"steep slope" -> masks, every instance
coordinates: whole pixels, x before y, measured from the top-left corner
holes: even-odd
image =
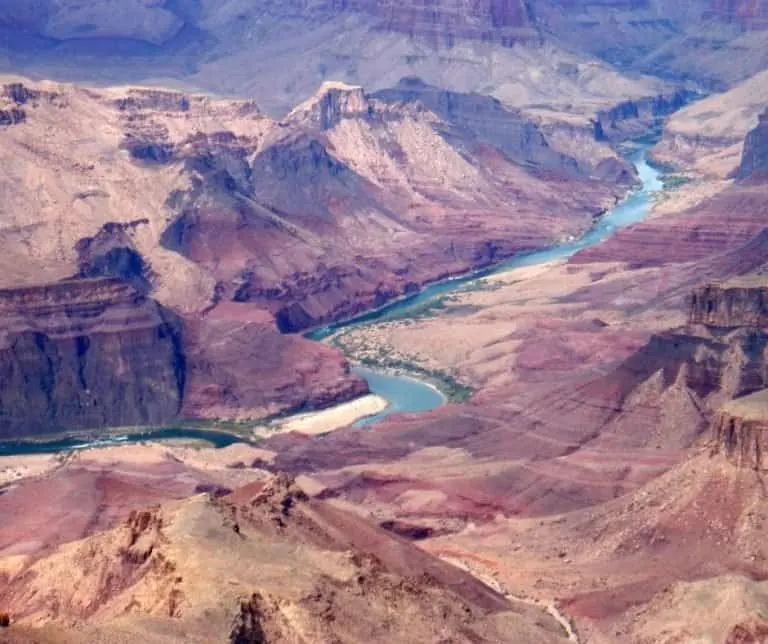
[[[715,94],[684,108],[672,116],[665,125],[663,140],[654,150],[654,157],[663,162],[709,176],[722,178],[728,176],[739,166],[746,134],[758,124],[759,115],[763,112],[768,101],[768,72],[762,72],[721,94]]]
[[[176,417],[180,410],[185,385],[186,363],[182,347],[181,324],[171,313],[138,293],[128,285],[114,280],[96,279],[62,282],[46,287],[0,291],[0,311],[2,344],[0,350],[0,376],[4,384],[0,397],[0,438],[32,434],[48,434],[67,429],[113,426],[160,425]]]
[[[555,642],[568,640],[557,622],[537,608],[511,604],[477,580],[353,516],[321,502],[311,500],[292,480],[279,476],[266,484],[256,483],[219,500],[203,494],[175,505],[135,512],[117,529],[66,545],[38,561],[0,559],[0,603],[9,610],[14,621],[9,633],[55,624],[75,641],[112,642],[135,638],[157,643],[180,637],[193,642],[312,641],[362,642],[441,641]]]

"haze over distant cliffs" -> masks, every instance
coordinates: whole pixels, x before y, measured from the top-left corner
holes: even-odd
[[[210,0],[142,3],[131,0],[30,3],[10,0],[0,8],[0,69],[43,77],[101,83],[136,82],[196,88],[241,96],[255,96],[270,114],[282,114],[309,95],[325,80],[339,80],[374,90],[394,85],[401,77],[414,76],[446,89],[489,93],[512,105],[558,103],[563,96],[629,97],[648,92],[650,79],[625,79],[610,66],[676,81],[691,81],[707,88],[723,88],[765,68],[766,10],[763,2],[721,2],[714,0],[608,2],[547,0],[419,3],[403,1],[383,3],[369,1],[288,3],[265,0],[255,3]]]

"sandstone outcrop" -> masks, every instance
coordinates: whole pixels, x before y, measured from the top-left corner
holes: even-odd
[[[736,466],[758,470],[767,469],[766,456],[768,449],[768,390],[762,390],[752,394],[729,401],[719,411],[713,422],[713,436],[714,442],[713,451],[724,453]]]

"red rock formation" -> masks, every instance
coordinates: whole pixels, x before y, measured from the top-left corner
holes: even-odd
[[[711,284],[697,288],[692,295],[689,321],[693,324],[703,324],[720,327],[754,326],[759,327],[768,327],[768,280],[757,277],[733,280],[719,284]]]
[[[723,452],[731,462],[740,467],[764,471],[768,466],[765,456],[768,446],[768,401],[765,390],[730,402],[719,412],[713,423],[714,452]]]
[[[67,429],[98,428],[109,426],[154,425],[166,423],[178,414],[183,394],[186,367],[181,345],[179,324],[172,315],[128,285],[107,278],[58,283],[34,288],[0,291],[0,379],[4,383],[0,393],[0,436],[7,437],[50,433]]]

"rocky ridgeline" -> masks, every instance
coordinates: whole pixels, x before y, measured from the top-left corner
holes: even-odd
[[[100,427],[162,424],[176,416],[181,404],[186,366],[180,345],[179,329],[172,316],[154,301],[139,294],[132,286],[109,279],[93,279],[57,283],[44,286],[0,291],[0,426],[0,437],[47,434],[57,431]]]

